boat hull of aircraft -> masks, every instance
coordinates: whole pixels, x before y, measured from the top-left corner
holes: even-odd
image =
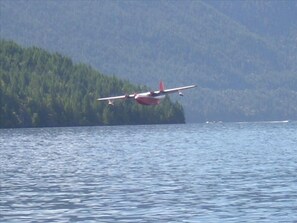
[[[139,104],[146,105],[156,105],[160,104],[161,99],[164,99],[165,97],[165,95],[158,96],[142,95],[137,95],[136,94],[135,99]]]

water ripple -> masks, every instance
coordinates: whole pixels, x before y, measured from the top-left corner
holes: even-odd
[[[297,192],[297,156],[296,123],[237,123],[233,124],[195,125],[167,125],[69,128],[15,129],[0,130],[0,153],[1,180],[0,203],[1,221],[6,222],[161,222],[296,222]]]

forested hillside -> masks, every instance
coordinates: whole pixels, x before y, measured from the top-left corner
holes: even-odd
[[[128,82],[119,80],[114,77],[108,77],[104,76],[90,67],[82,64],[75,64],[68,58],[56,53],[51,54],[39,48],[34,47],[28,48],[23,48],[10,41],[0,40],[0,128],[11,127],[65,126],[92,125],[135,124],[172,123],[184,123],[184,118],[183,109],[179,103],[173,104],[168,98],[164,100],[162,104],[158,106],[145,107],[139,105],[133,101],[115,102],[115,106],[109,106],[105,103],[99,103],[96,98],[102,96],[108,96],[114,94],[120,94],[147,90],[143,87],[135,87]]]
[[[199,122],[220,120],[225,121],[241,121],[297,119],[297,101],[296,97],[297,85],[297,6],[296,1],[285,0],[281,1],[187,1],[111,1],[107,0],[95,1],[85,0],[41,1],[23,0],[15,1],[1,0],[1,36],[18,42],[25,45],[35,45],[71,56],[76,61],[87,63],[108,74],[112,74],[131,81],[153,87],[162,79],[169,88],[186,84],[197,84],[199,88],[188,93],[192,97],[185,97],[183,102],[187,120]]]

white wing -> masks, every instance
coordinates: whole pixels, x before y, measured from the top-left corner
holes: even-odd
[[[119,99],[123,99],[134,98],[134,95],[132,94],[128,95],[115,96],[111,97],[100,98],[96,99],[99,101],[109,101]]]
[[[123,95],[121,96],[107,97],[103,98],[99,98],[96,100],[101,101],[113,100],[118,99],[124,99],[125,97],[125,95]]]
[[[191,86],[178,87],[178,88],[166,89],[162,92],[166,93],[172,93],[187,89],[193,88],[197,86],[195,85],[189,85]]]
[[[153,93],[158,94],[163,94],[161,93],[167,94],[171,93],[180,92],[182,90],[184,90],[196,87],[198,85],[191,85],[189,86],[179,87],[170,89],[166,89],[163,91],[156,91]]]

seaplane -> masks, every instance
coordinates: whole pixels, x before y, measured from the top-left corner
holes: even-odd
[[[161,81],[159,85],[159,90],[146,92],[140,93],[128,94],[117,96],[108,97],[100,98],[96,99],[99,101],[108,101],[109,106],[110,105],[114,105],[114,100],[123,99],[133,99],[138,103],[142,105],[156,105],[160,104],[161,100],[164,99],[167,94],[176,93],[177,91],[180,96],[183,96],[182,90],[184,90],[196,87],[196,85],[192,85],[180,87],[169,89],[165,89],[163,82]]]

